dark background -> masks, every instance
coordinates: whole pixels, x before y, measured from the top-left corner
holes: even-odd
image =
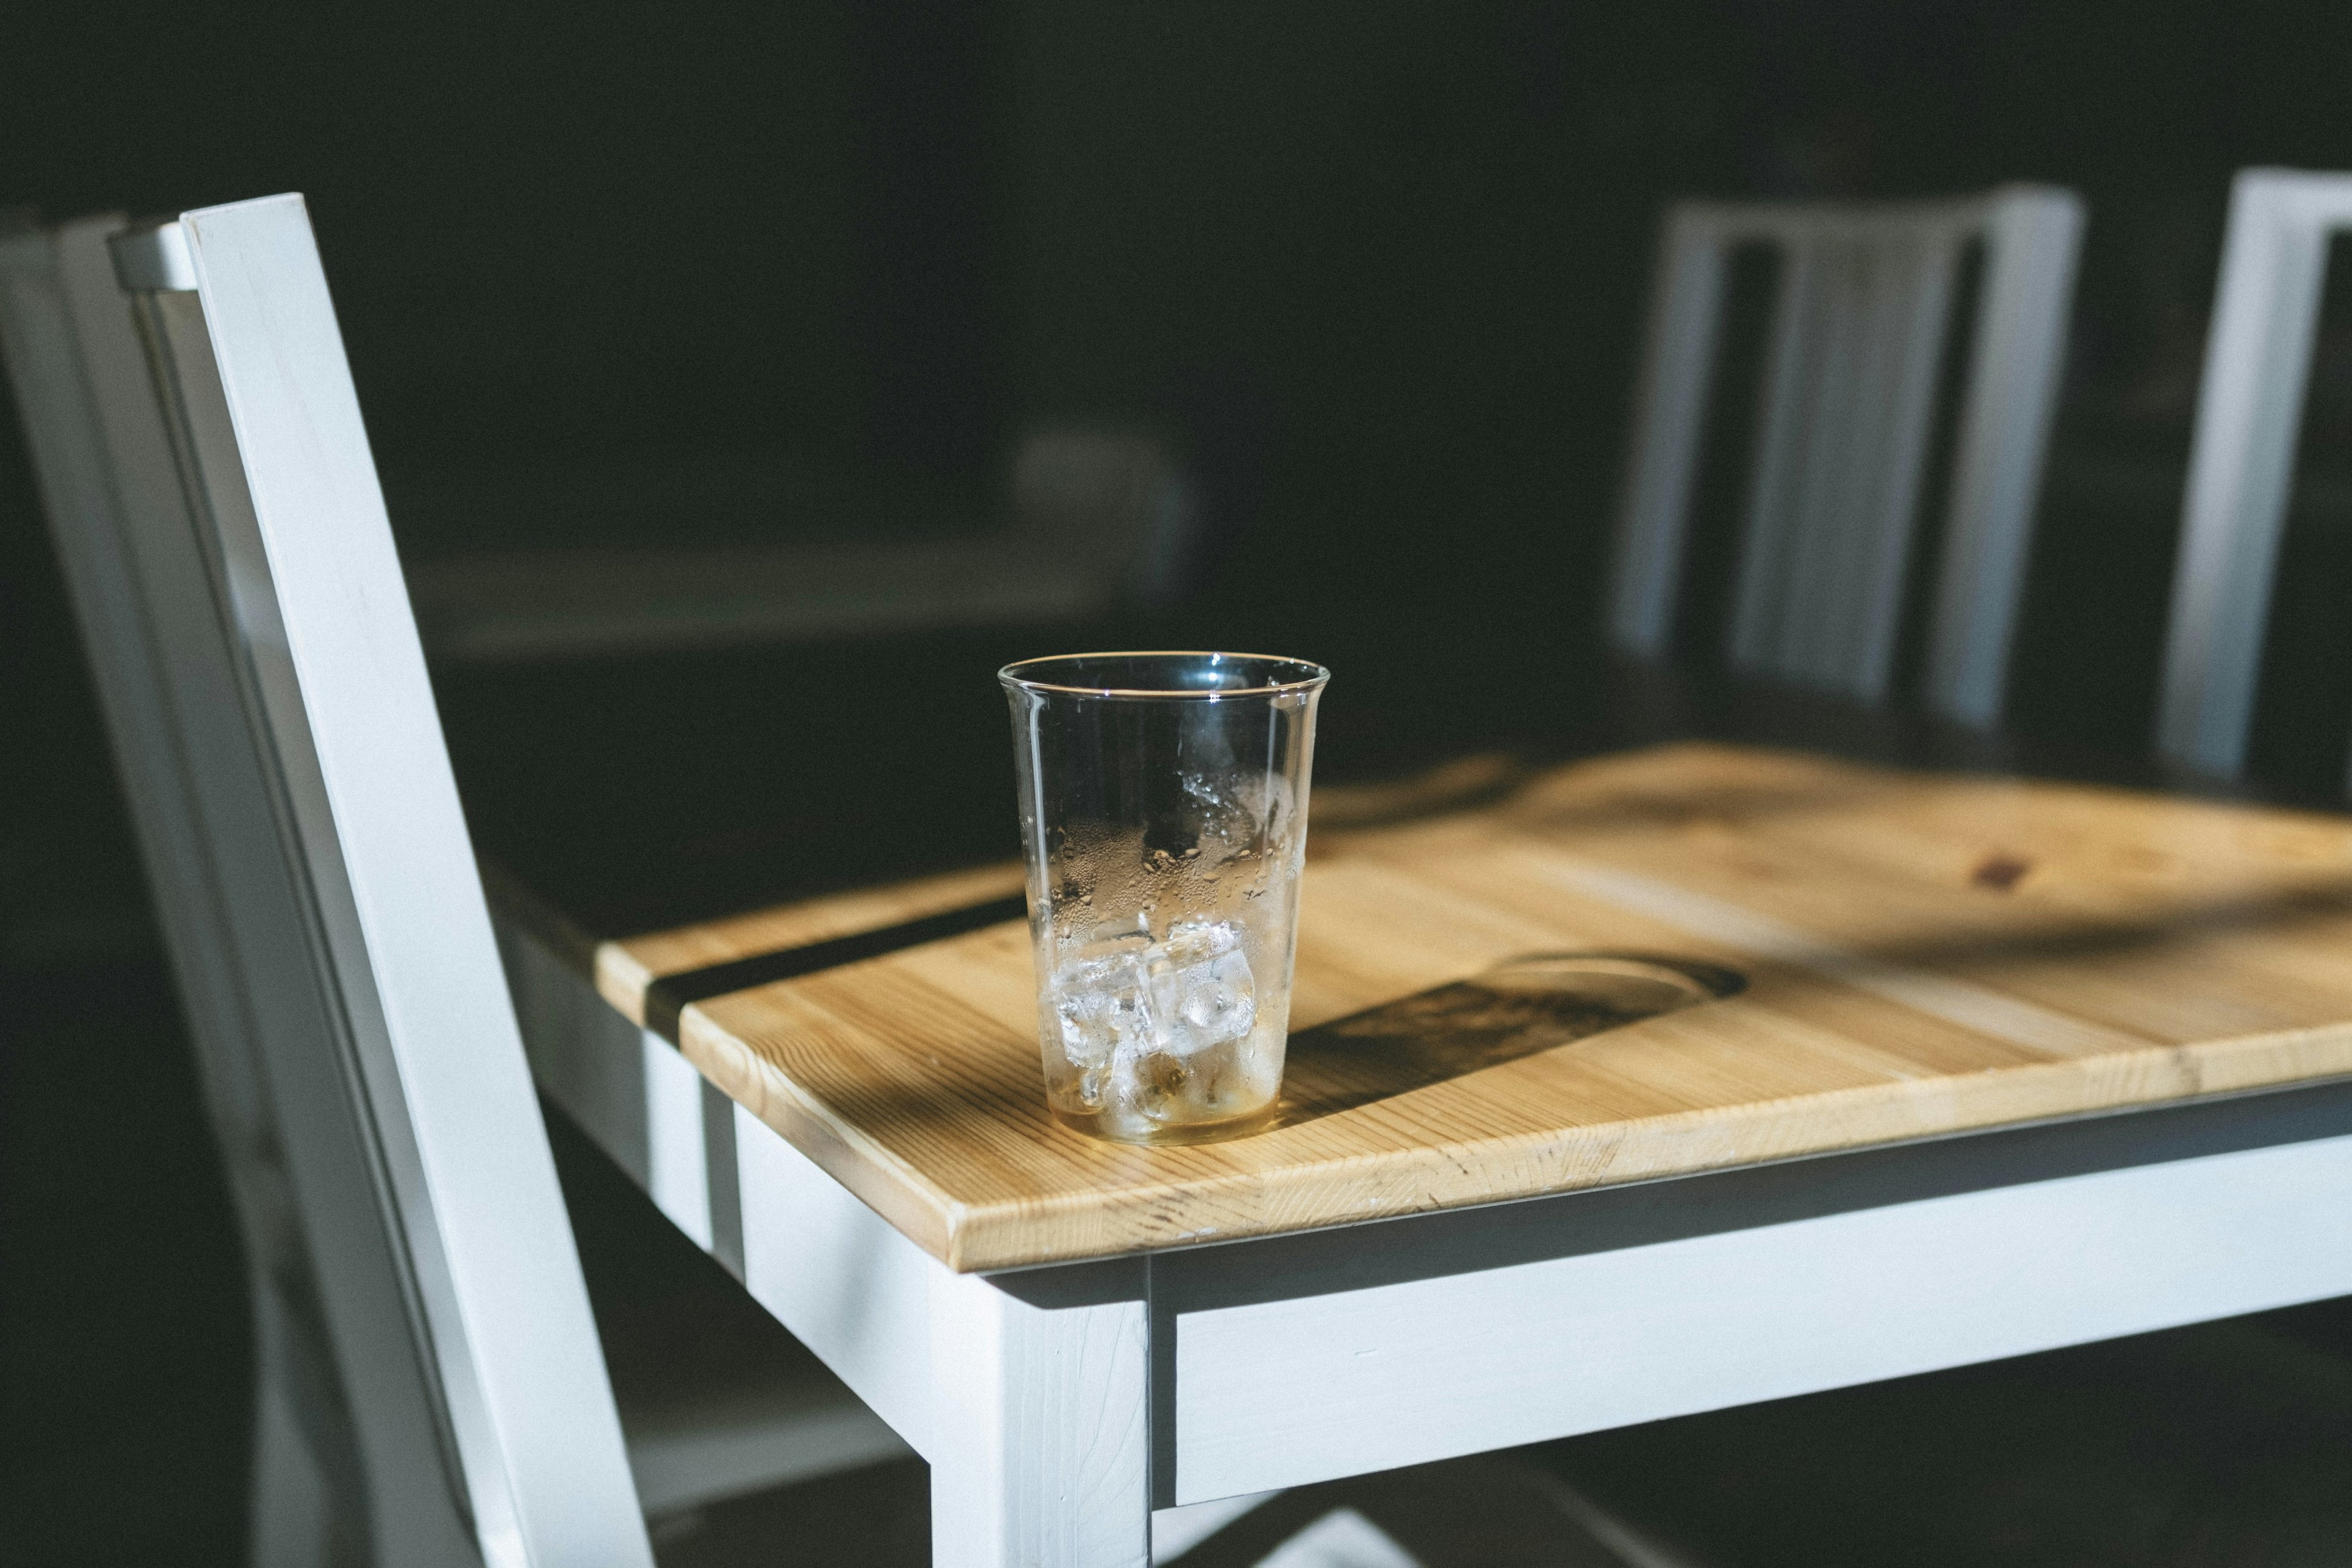
[[[1010,445],[1039,422],[1066,419],[1154,430],[1183,455],[1205,498],[1204,547],[1183,595],[1089,632],[1171,645],[1263,647],[1329,663],[1335,763],[1570,723],[1580,710],[1575,649],[1591,640],[1658,217],[1675,196],[1933,195],[2028,178],[2074,186],[2091,213],[2068,373],[2017,657],[2012,725],[2130,754],[2146,747],[2188,437],[2230,175],[2254,163],[2352,170],[2352,7],[2000,0],[1654,0],[1612,6],[1302,0],[1278,6],[1003,0],[373,7],[82,4],[16,7],[0,23],[0,203],[151,215],[291,188],[308,195],[404,553],[412,560],[532,547],[921,536],[995,527]],[[123,1477],[173,1500],[178,1561],[226,1561],[242,1502],[214,1479],[241,1442],[244,1334],[233,1240],[112,774],[12,419],[0,431],[0,1186],[9,1480],[79,1513]],[[2274,777],[2337,793],[2352,717],[2352,643],[2336,609],[2352,584],[2352,302],[2330,299],[2271,650],[2256,758]],[[910,684],[963,682],[976,736],[998,724],[987,668],[1062,634],[1034,631],[734,656],[777,753],[821,732],[835,775],[919,771],[938,736],[903,717]],[[478,837],[522,857],[593,816],[532,786],[613,694],[693,687],[706,660],[436,676]],[[686,771],[644,727],[605,737],[627,789]],[[854,694],[856,724],[795,731],[811,686]],[[780,774],[772,849],[811,825]],[[580,498],[667,488],[677,504],[599,509]]]

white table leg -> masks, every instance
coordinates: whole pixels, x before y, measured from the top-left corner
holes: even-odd
[[[937,1271],[930,1290],[933,1403],[930,1438],[933,1558],[936,1568],[1144,1568],[1150,1561],[1149,1355],[1143,1266],[1138,1260],[986,1278]]]

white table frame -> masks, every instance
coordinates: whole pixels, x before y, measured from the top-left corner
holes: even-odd
[[[706,1083],[667,1041],[624,1018],[530,935],[505,927],[500,941],[540,1083],[698,1241],[932,1465],[935,1561],[942,1565],[1144,1563],[1156,1510],[2352,1294],[2352,1082],[2336,1080],[1286,1236],[992,1274],[956,1274],[914,1245],[775,1132]]]

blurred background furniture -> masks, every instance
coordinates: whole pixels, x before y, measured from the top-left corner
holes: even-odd
[[[1744,247],[1769,247],[1779,263],[1751,446],[1747,468],[1727,647],[1734,670],[1829,689],[1871,703],[1885,699],[1895,672],[1900,620],[1914,603],[1915,542],[1932,513],[1933,599],[1926,606],[1924,697],[1930,710],[1979,727],[1998,721],[2046,444],[2055,406],[2084,214],[2072,192],[2021,185],[1954,201],[1865,205],[1682,203],[1666,215],[1619,534],[1611,625],[1617,643],[1647,658],[1664,657],[1675,635],[1710,419],[1747,389],[1719,384],[1733,258]],[[1970,247],[1981,248],[1972,311],[1961,311]],[[1958,375],[1950,373],[1956,315],[1969,322]],[[1939,410],[1953,422],[1947,452],[1937,450]],[[1692,635],[1715,637],[1711,616]]]
[[[440,661],[488,661],[635,654],[880,635],[966,626],[1045,626],[1097,619],[1126,597],[1162,603],[1182,591],[1197,544],[1196,504],[1188,480],[1164,439],[1118,430],[1046,429],[1025,436],[1012,456],[1004,524],[909,539],[858,538],[855,510],[840,542],[689,549],[562,548],[438,557],[417,563],[408,580],[428,658]],[[420,498],[466,514],[520,509],[608,516],[583,521],[592,537],[624,531],[626,520],[703,508],[818,509],[845,500],[777,477],[746,495],[711,495],[713,474],[684,463],[636,477],[629,487],[554,468],[482,485],[474,475],[463,494]]]
[[[2240,172],[2233,183],[2211,326],[2205,345],[2165,654],[2158,750],[2167,760],[2209,776],[2234,778],[2245,766],[2333,238],[2352,227],[2352,175],[2256,167]]]

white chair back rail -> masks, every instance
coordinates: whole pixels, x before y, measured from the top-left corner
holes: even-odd
[[[1782,255],[1759,409],[1729,646],[1733,668],[1880,701],[1889,685],[1963,248],[1980,239],[1985,258],[1955,442],[1924,683],[1931,710],[1980,726],[1998,720],[2042,456],[2053,413],[2083,215],[2078,198],[2060,189],[2012,185],[1967,200],[1860,205],[1684,203],[1666,220],[1620,532],[1611,626],[1617,643],[1649,658],[1667,652],[1685,552],[1691,504],[1720,340],[1729,258],[1738,247],[1766,243]]]
[[[263,752],[282,860],[298,873],[311,961],[352,1069],[348,1097],[363,1114],[410,1267],[484,1559],[494,1564],[650,1563],[649,1551],[560,1191],[527,1069],[346,360],[303,203],[289,195],[197,211],[115,242],[116,271],[134,300],[190,504],[233,645],[243,720]]]
[[[2163,758],[2200,773],[2227,778],[2242,771],[2253,715],[2271,594],[2285,519],[2330,239],[2352,226],[2352,175],[2258,168],[2242,171],[2234,182],[2193,436],[2160,696],[2158,748]]]
[[[239,716],[231,658],[185,506],[147,364],[105,247],[120,218],[98,217],[15,237],[0,247],[0,328],[51,527],[100,692],[247,1246],[261,1364],[256,1487],[257,1538],[295,1561],[324,1555],[332,1542],[369,1542],[380,1564],[460,1561],[471,1549],[420,1327],[404,1309],[405,1268],[340,1059],[317,1045],[334,1037],[326,997],[315,984],[291,876],[266,802],[257,754]]]

